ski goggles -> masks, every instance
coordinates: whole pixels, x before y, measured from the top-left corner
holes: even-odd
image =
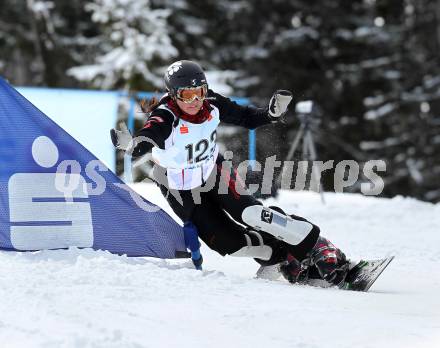
[[[177,91],[176,98],[185,103],[192,103],[195,99],[202,101],[204,100],[207,94],[207,86],[205,83],[204,85],[196,87],[189,87],[179,88]]]

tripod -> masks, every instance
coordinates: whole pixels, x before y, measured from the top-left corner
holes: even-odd
[[[301,125],[290,148],[287,156],[285,161],[290,161],[293,157],[296,151],[301,140],[302,140],[302,156],[304,160],[310,161],[314,162],[317,158],[317,153],[314,140],[313,134],[314,128],[318,126],[321,120],[317,117],[311,117],[314,115],[300,114],[298,116],[300,120]],[[320,194],[322,203],[326,204],[325,203],[323,192],[321,186],[320,176],[316,170],[314,170],[312,165],[312,175],[316,185],[317,185],[317,190]],[[280,177],[285,169],[283,168],[279,175]],[[312,177],[310,181],[312,183]]]

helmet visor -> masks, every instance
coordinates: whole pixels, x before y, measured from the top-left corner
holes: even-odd
[[[179,88],[177,91],[177,99],[185,103],[192,103],[195,99],[202,101],[204,100],[207,94],[207,85],[201,85],[203,86],[193,87],[189,87]]]

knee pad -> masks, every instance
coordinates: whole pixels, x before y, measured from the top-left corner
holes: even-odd
[[[298,245],[306,238],[313,229],[313,225],[307,221],[295,219],[287,215],[273,209],[264,207],[260,205],[253,205],[244,209],[242,213],[242,220],[251,227],[259,231],[264,231],[285,242],[292,245]]]

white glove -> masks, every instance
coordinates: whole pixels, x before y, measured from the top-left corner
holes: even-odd
[[[287,112],[287,109],[289,104],[293,98],[292,92],[291,92],[287,90],[277,90],[271,98],[269,104],[269,114],[273,120],[277,120]]]
[[[111,139],[113,144],[116,148],[121,150],[126,151],[131,148],[134,144],[134,142],[131,134],[125,124],[121,123],[120,126],[121,130],[113,129],[110,130]]]

